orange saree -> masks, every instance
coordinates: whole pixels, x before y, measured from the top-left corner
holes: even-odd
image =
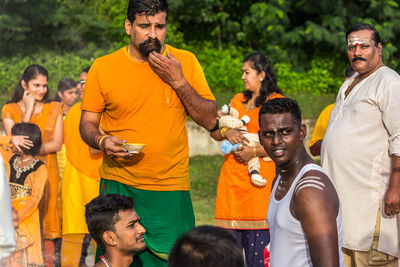
[[[59,193],[59,179],[56,153],[50,153],[46,155],[38,157],[46,164],[47,172],[47,182],[44,193],[43,200],[44,204],[42,209],[44,214],[43,223],[43,237],[46,239],[53,239],[61,237],[61,219]],[[42,142],[46,143],[50,141],[54,135],[56,122],[59,116],[63,111],[61,102],[50,102],[49,103],[45,103],[41,112],[32,115],[30,122],[38,125],[42,133]],[[5,105],[2,110],[1,117],[2,119],[6,118],[11,119],[16,123],[21,122],[23,113],[20,107],[17,103],[10,103]]]
[[[268,229],[266,218],[269,198],[272,182],[276,174],[274,161],[266,161],[262,158],[259,159],[260,163],[260,173],[262,177],[268,181],[265,187],[257,187],[251,183],[247,165],[239,162],[232,153],[226,155],[222,166],[218,183],[216,204],[215,213],[215,225],[223,228],[248,230],[255,229]],[[243,94],[239,93],[231,101],[230,105],[239,111],[239,118],[245,115],[250,116],[250,121],[247,125],[248,133],[258,133],[259,129],[258,120],[259,107],[251,110],[247,110],[243,102],[245,100]],[[267,98],[271,99],[284,96],[276,93]]]

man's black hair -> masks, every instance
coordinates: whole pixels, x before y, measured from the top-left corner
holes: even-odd
[[[84,73],[88,73],[90,69],[91,66],[87,67],[83,69],[82,69],[81,73],[86,72]]]
[[[374,40],[376,48],[380,42],[381,44],[382,42],[381,38],[378,32],[372,25],[363,23],[362,23],[352,26],[346,33],[346,43],[348,40],[348,36],[353,32],[359,31],[362,30],[368,30],[372,31],[372,40]]]
[[[33,147],[29,148],[29,149],[22,147],[20,147],[24,154],[34,156],[38,155],[42,144],[42,140],[41,131],[39,127],[35,124],[31,123],[18,123],[14,124],[11,130],[11,135],[14,136],[20,135],[23,136],[28,136],[29,140],[33,142]]]
[[[130,0],[127,11],[127,18],[133,25],[136,15],[138,14],[140,15],[153,16],[161,12],[166,12],[167,18],[168,19],[169,10],[168,6],[168,1],[166,0]]]
[[[189,266],[204,267],[244,267],[245,263],[242,251],[235,238],[228,230],[217,227],[204,225],[197,227],[182,235],[175,243],[170,252],[168,260],[168,267],[185,267]]]
[[[267,101],[263,104],[259,112],[259,124],[261,127],[261,116],[265,114],[277,114],[290,113],[292,117],[294,123],[299,127],[301,127],[302,122],[301,115],[301,111],[299,106],[296,100],[289,98],[276,98]]]
[[[106,194],[104,195],[100,195],[92,200],[87,204],[85,206],[85,217],[89,232],[92,237],[104,252],[106,248],[102,236],[104,232],[109,231],[115,232],[115,225],[120,219],[118,215],[120,211],[130,210],[134,210],[134,201],[132,198],[117,194]]]

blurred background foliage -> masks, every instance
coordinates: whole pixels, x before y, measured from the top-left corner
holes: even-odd
[[[384,64],[400,71],[399,57],[400,35],[400,12],[398,0],[322,0],[318,1],[306,0],[270,0],[266,1],[246,0],[170,0],[170,15],[168,21],[167,43],[194,52],[203,66],[208,82],[214,92],[240,92],[243,87],[240,79],[242,60],[247,53],[260,50],[269,56],[278,74],[279,84],[283,91],[291,95],[304,93],[316,96],[323,94],[335,94],[344,78],[344,71],[347,65],[345,31],[351,26],[360,22],[372,23],[378,29],[384,42]],[[63,77],[77,78],[82,68],[90,64],[95,58],[111,52],[130,42],[123,29],[128,0],[0,0],[0,78],[1,104],[6,100],[28,64],[35,63],[44,65],[50,71],[50,88],[54,91],[59,80]]]

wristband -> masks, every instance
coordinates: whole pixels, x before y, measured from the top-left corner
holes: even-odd
[[[96,144],[99,145],[99,140],[103,135],[100,134],[96,139]]]
[[[100,135],[97,139],[97,144],[99,148],[102,152],[106,152],[104,150],[103,143],[104,139],[108,136],[110,135]]]
[[[210,130],[208,131],[211,132],[212,132],[218,129],[219,129],[219,120],[216,120],[216,123],[214,127]]]
[[[223,138],[226,138],[225,134],[228,129],[227,127],[223,127],[222,129],[221,127],[220,133]]]

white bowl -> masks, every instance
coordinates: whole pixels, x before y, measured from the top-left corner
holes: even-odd
[[[124,143],[123,145],[126,150],[127,148],[128,153],[133,154],[139,153],[141,149],[143,149],[145,145],[146,144],[136,143]]]

